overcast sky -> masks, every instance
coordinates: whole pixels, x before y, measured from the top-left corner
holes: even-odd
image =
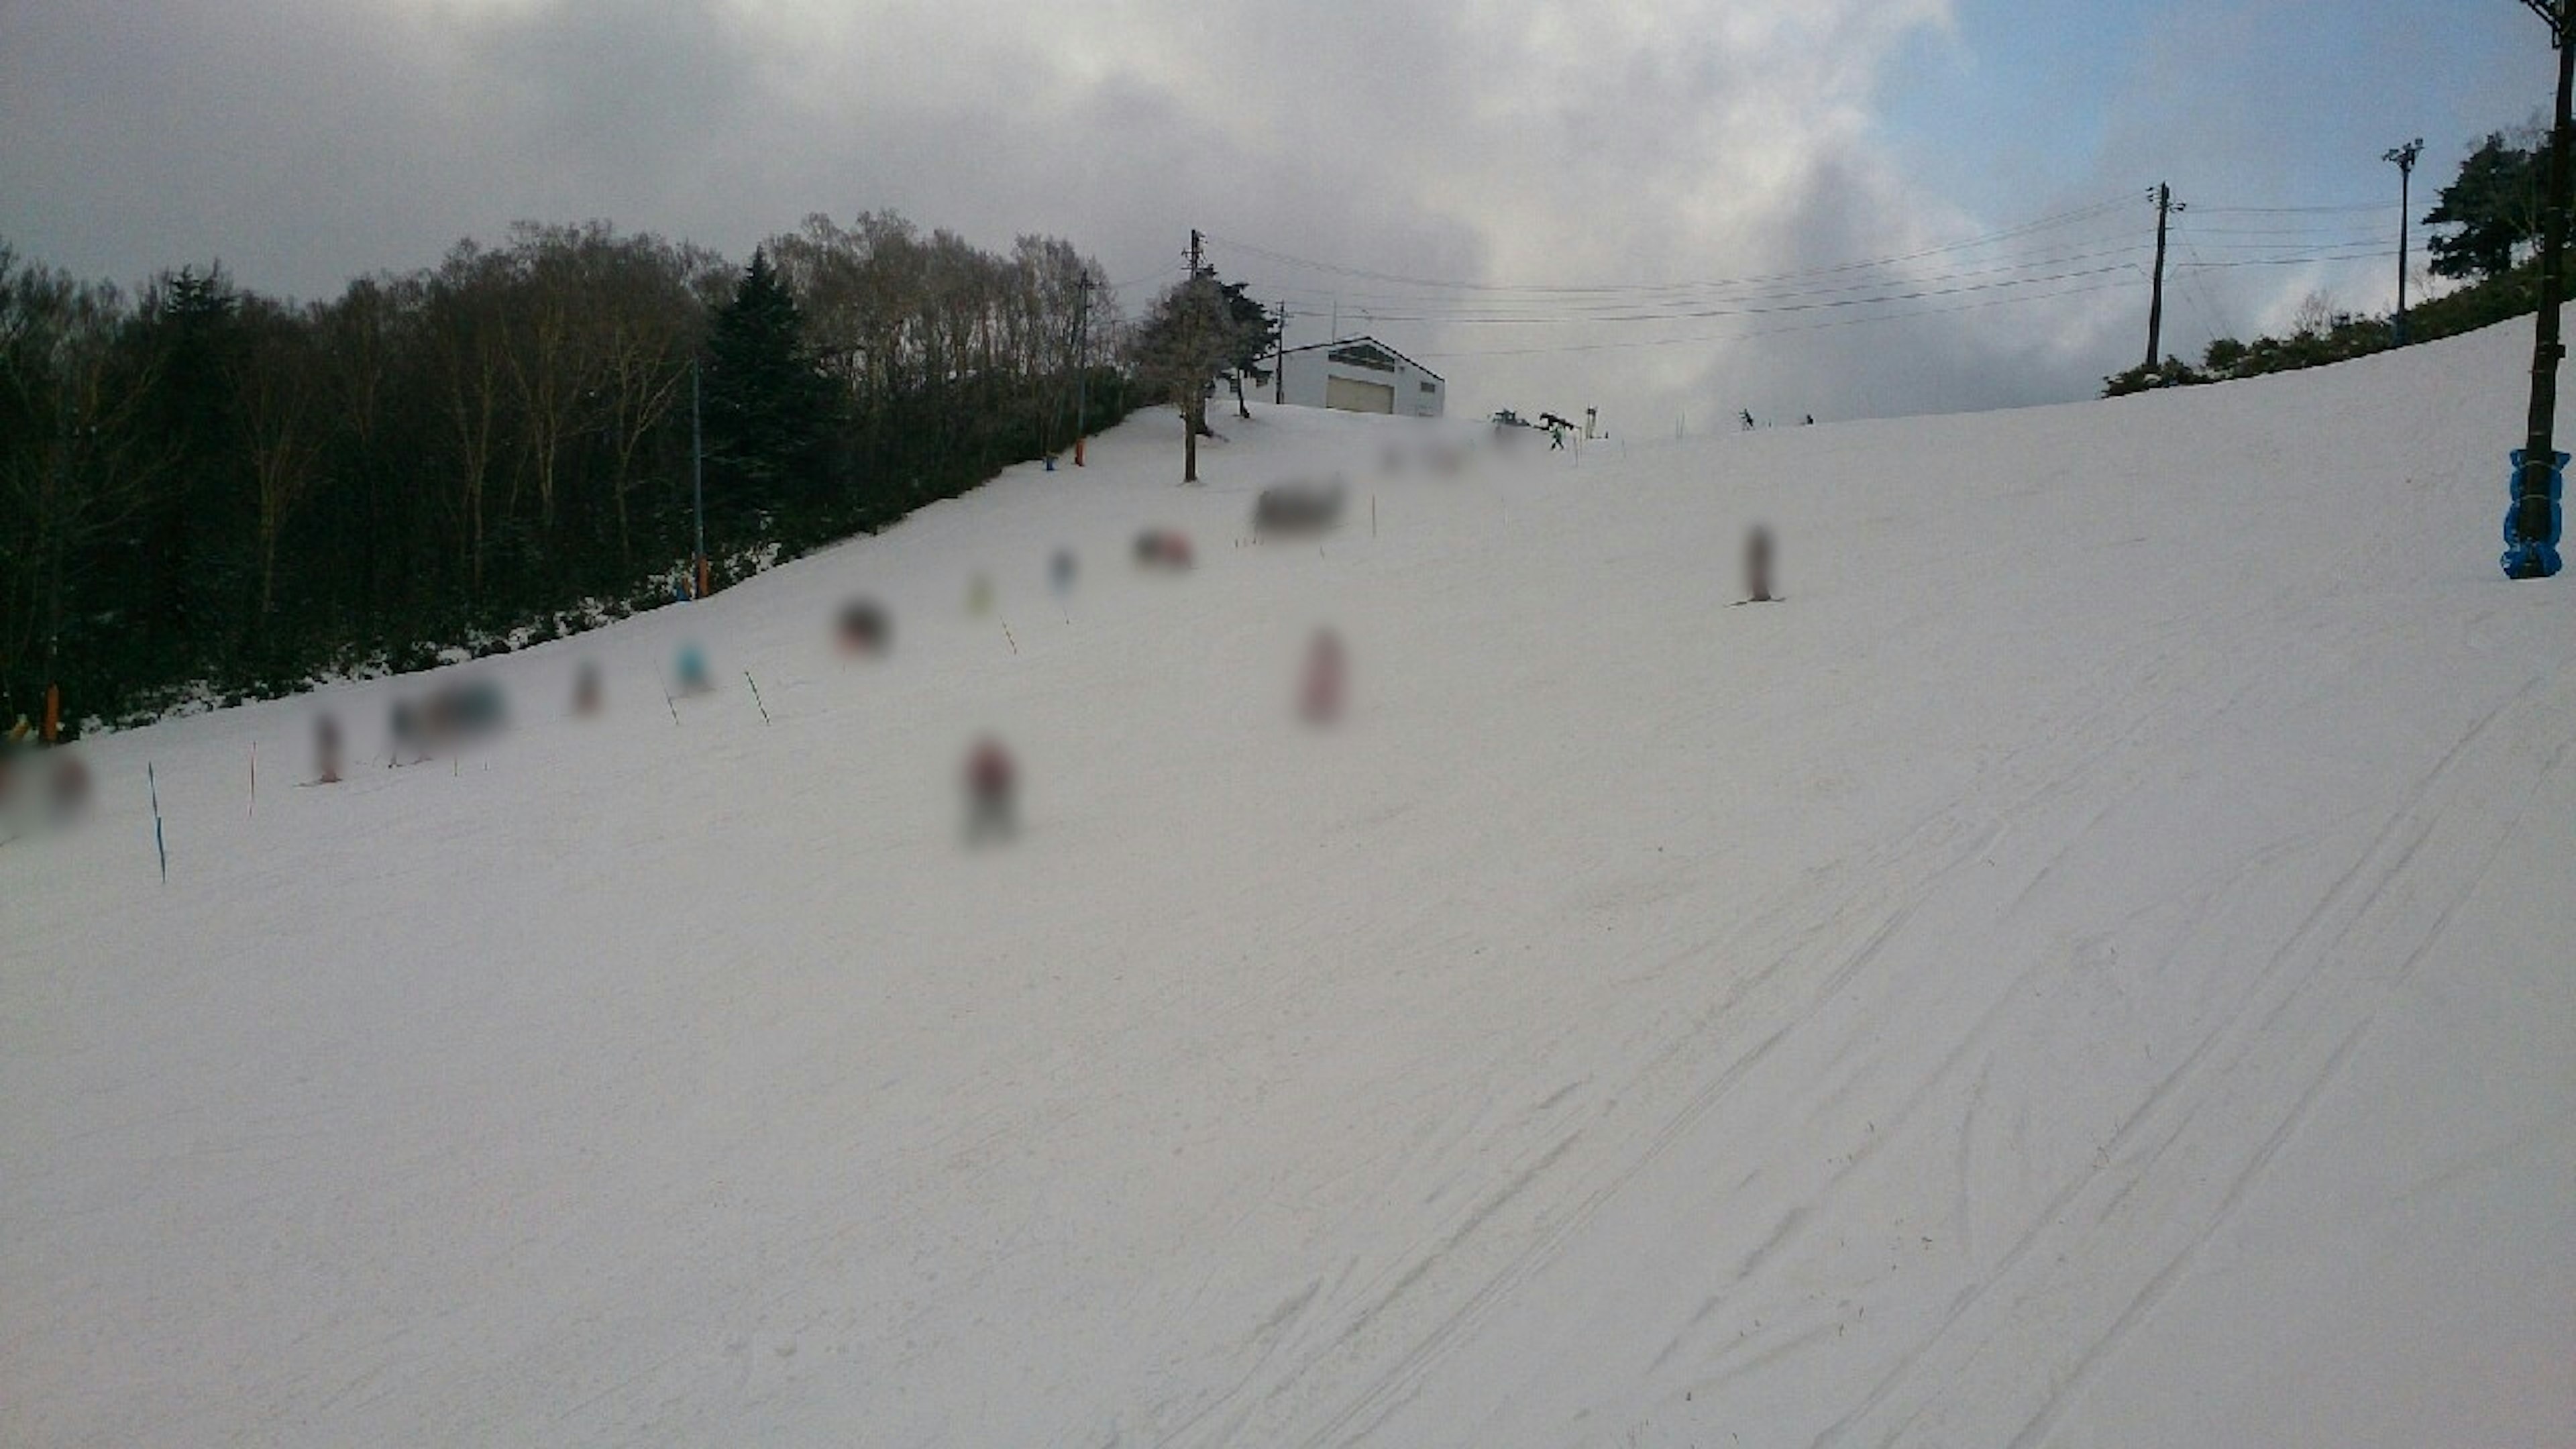
[[[2312,289],[2358,311],[2393,302],[2396,171],[2381,154],[2420,134],[2417,215],[2481,134],[2534,119],[2554,78],[2542,25],[2515,0],[1663,0],[1072,0],[0,0],[0,236],[34,259],[131,285],[156,269],[217,259],[247,287],[308,298],[334,294],[352,274],[427,266],[458,237],[497,238],[512,219],[605,220],[713,246],[736,258],[806,215],[890,208],[997,249],[1027,231],[1064,235],[1103,261],[1134,311],[1177,270],[1191,226],[1208,231],[1211,262],[1292,311],[1291,342],[1369,331],[1450,378],[1452,413],[1600,407],[1607,426],[1647,437],[1812,414],[1824,419],[2066,400],[2143,356],[2151,189],[2161,179],[2194,208],[2176,219],[2166,350],[2193,356],[2212,335],[2278,328]]]

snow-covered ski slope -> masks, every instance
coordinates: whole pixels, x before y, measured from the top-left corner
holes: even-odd
[[[310,789],[312,717],[334,710],[363,758],[412,677],[86,742],[100,797],[78,831],[0,848],[0,1441],[13,1445],[2568,1445],[2576,1423],[2576,584],[2505,582],[2495,562],[2527,349],[2520,325],[2319,372],[2115,402],[1541,453],[1526,472],[1381,473],[1385,449],[1474,431],[1267,408],[1207,449],[1205,489],[1177,488],[1177,424],[1161,413],[1100,441],[1082,473],[1033,470],[698,604],[477,666],[509,691],[513,730],[477,752]],[[1259,486],[1340,471],[1352,479],[1347,521],[1322,541],[1237,547]],[[1014,749],[1027,787],[1014,843],[967,852],[956,772],[986,729]],[[1324,733],[1293,718],[1298,660],[1321,623],[1348,640],[1349,713]],[[1743,528],[1779,534],[1782,604],[1732,609]],[[893,613],[889,659],[836,655],[831,613],[862,592]],[[1138,574],[1127,544],[1149,524],[1193,535],[1193,572]],[[683,640],[703,642],[720,689],[665,707],[662,683]],[[606,716],[568,717],[574,668],[604,666]],[[145,764],[158,774],[170,876],[154,860]],[[1061,604],[1047,582],[1058,545],[1084,565]]]

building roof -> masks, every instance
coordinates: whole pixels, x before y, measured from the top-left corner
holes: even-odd
[[[1325,342],[1308,344],[1293,348],[1286,348],[1276,355],[1282,356],[1303,351],[1343,347],[1358,343],[1368,343],[1390,354],[1410,366],[1436,380],[1445,381],[1442,375],[1414,360],[1372,335],[1361,334]]]

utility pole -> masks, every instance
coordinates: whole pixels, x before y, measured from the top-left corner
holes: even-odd
[[[1286,350],[1286,336],[1289,319],[1289,305],[1284,298],[1278,309],[1279,320],[1277,350],[1274,359],[1274,405],[1284,405],[1284,359]]]
[[[2407,285],[2408,278],[2411,220],[2411,172],[2424,146],[2420,136],[2403,146],[2385,152],[2383,159],[2398,166],[2401,173],[2401,243],[2394,339],[2401,346],[2406,342]]]
[[[2503,565],[2509,578],[2545,578],[2558,572],[2558,499],[2552,495],[2561,478],[2553,442],[2557,370],[2565,349],[2560,340],[2563,253],[2568,231],[2571,92],[2576,92],[2576,11],[2576,0],[2523,0],[2549,24],[2559,63],[2555,110],[2544,198],[2538,305],[2528,425]]]
[[[692,359],[692,439],[693,461],[693,505],[696,529],[696,566],[692,583],[692,599],[702,598],[705,594],[708,572],[704,531],[703,500],[703,461],[700,366],[697,360]]]
[[[1198,438],[1202,422],[1205,399],[1201,379],[1194,373],[1199,364],[1194,359],[1189,365],[1192,374],[1185,384],[1187,395],[1180,401],[1185,439],[1184,484],[1198,484],[1197,464]],[[1207,323],[1200,309],[1197,283],[1205,277],[1201,232],[1193,227],[1189,234],[1188,262],[1190,285],[1189,296],[1192,338],[1191,349],[1194,353],[1200,341],[1196,331]]]
[[[1088,365],[1087,342],[1087,301],[1093,283],[1087,275],[1078,284],[1075,341],[1077,379],[1077,411],[1073,460],[1076,467],[1085,466],[1084,456],[1087,431],[1087,385]]]
[[[2148,340],[2145,370],[2152,374],[2159,367],[2161,359],[2161,328],[2167,248],[2168,217],[2173,212],[2187,210],[2187,206],[2172,202],[2170,186],[2161,182],[2156,189],[2157,227]]]

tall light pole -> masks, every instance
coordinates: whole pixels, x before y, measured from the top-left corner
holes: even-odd
[[[2394,327],[2394,341],[2401,346],[2406,342],[2406,318],[2411,219],[2411,172],[2425,144],[2420,137],[2385,153],[2383,159],[2398,166],[2401,173],[2401,240],[2396,313]]]
[[[2560,65],[2542,212],[2543,230],[2532,381],[2526,441],[2520,456],[2513,510],[2509,513],[2503,567],[2510,579],[2546,578],[2558,572],[2558,499],[2553,495],[2561,478],[2553,443],[2557,367],[2566,350],[2560,340],[2563,251],[2567,235],[2571,96],[2576,90],[2576,24],[2576,0],[2522,0],[2549,25]]]

